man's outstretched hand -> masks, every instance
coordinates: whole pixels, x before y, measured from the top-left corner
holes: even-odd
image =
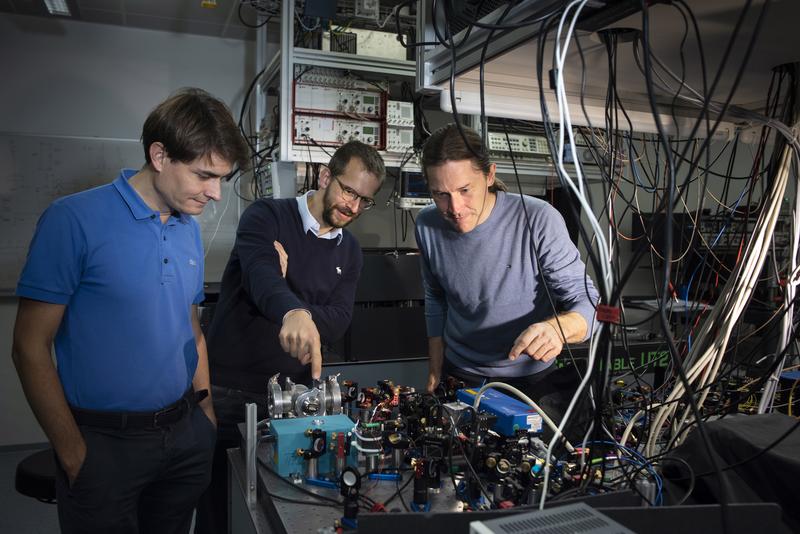
[[[535,360],[547,362],[558,356],[561,352],[563,348],[563,341],[557,327],[548,322],[541,322],[533,324],[524,330],[517,338],[509,354],[509,359],[514,360],[524,354]]]
[[[279,335],[279,340],[284,351],[300,361],[304,366],[311,362],[311,373],[313,379],[319,379],[321,375],[322,360],[320,335],[309,312],[304,309],[297,309],[289,312],[285,315]]]

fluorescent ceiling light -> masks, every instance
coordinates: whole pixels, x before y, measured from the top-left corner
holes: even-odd
[[[68,16],[72,15],[68,6],[66,0],[43,0],[46,6],[49,13],[53,15]]]

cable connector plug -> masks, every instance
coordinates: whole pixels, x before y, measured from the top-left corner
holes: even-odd
[[[620,309],[621,308],[603,304],[598,304],[596,308],[596,317],[598,321],[607,323],[616,324],[620,324],[620,318],[621,314]]]

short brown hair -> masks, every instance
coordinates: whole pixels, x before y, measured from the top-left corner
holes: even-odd
[[[329,162],[328,167],[332,176],[337,177],[342,175],[347,165],[353,157],[358,158],[363,164],[367,171],[375,176],[382,185],[386,174],[385,167],[383,160],[375,148],[359,141],[350,141],[337,149],[334,153]]]
[[[459,132],[459,125],[453,123],[437,129],[426,141],[422,151],[421,164],[423,174],[427,181],[427,169],[441,165],[449,161],[457,161],[470,160],[474,168],[481,171],[484,175],[488,175],[491,165],[491,161],[480,136],[475,130],[462,125]],[[507,191],[505,184],[495,177],[495,183],[489,187],[490,191]]]
[[[240,169],[247,167],[249,151],[246,143],[228,108],[223,102],[201,89],[195,88],[185,88],[178,91],[156,107],[148,116],[143,126],[141,139],[143,144],[147,165],[151,163],[149,151],[151,144],[158,141],[163,144],[169,159],[187,163],[215,153],[231,164],[237,164]]]

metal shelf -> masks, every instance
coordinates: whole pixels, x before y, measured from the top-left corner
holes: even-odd
[[[299,64],[348,70],[365,71],[399,77],[414,77],[416,73],[416,65],[415,61],[398,60],[394,59],[359,55],[303,48],[294,48],[294,62]]]
[[[417,91],[438,92],[438,86],[448,80],[452,71],[459,75],[476,67],[479,63],[484,46],[488,49],[485,57],[489,60],[537,36],[540,24],[534,24],[517,29],[501,31],[493,31],[475,27],[468,35],[464,29],[452,39],[457,45],[454,61],[452,50],[441,45],[418,51],[418,62],[420,66],[417,73]],[[562,0],[531,0],[513,6],[501,23],[508,24],[522,21],[535,14],[551,11],[563,3]],[[437,40],[429,15],[431,12],[432,0],[424,0],[424,7],[418,8],[417,34],[422,42],[433,42]],[[481,20],[487,24],[496,24],[505,8],[498,8]]]
[[[557,169],[551,160],[542,158],[538,160],[516,160],[516,169],[522,183],[546,187],[547,188],[560,187]],[[509,179],[513,180],[515,172],[513,163],[509,160],[492,158],[492,160],[496,165],[496,171],[510,186]],[[593,165],[585,165],[582,167],[584,178],[589,182],[599,182],[603,179],[600,169]],[[567,163],[564,168],[572,176],[576,175],[574,165]]]
[[[289,161],[297,162],[328,163],[335,148],[326,146],[325,151],[318,147],[307,145],[300,145],[292,144],[289,153]],[[404,154],[392,152],[377,151],[382,157],[386,167],[399,167],[404,158]],[[412,158],[403,166],[403,170],[410,171],[419,172],[420,169],[416,161]]]
[[[292,170],[295,162],[327,163],[330,158],[321,148],[292,144],[292,87],[295,64],[375,74],[396,79],[408,79],[416,77],[416,62],[303,48],[294,46],[294,2],[282,2],[280,28],[280,50],[269,58],[264,54],[266,39],[266,26],[258,29],[259,44],[257,62],[258,72],[263,68],[264,72],[258,85],[257,124],[267,123],[272,106],[266,106],[267,87],[279,87],[279,121],[277,125],[279,138],[279,148],[276,152],[278,165],[273,165],[273,190],[276,197],[293,194],[295,174]],[[399,167],[403,154],[380,152],[387,167]],[[415,162],[410,162],[404,168],[419,170]],[[326,149],[330,154],[335,149]]]
[[[265,72],[260,83],[261,87],[267,87],[271,85],[273,80],[280,74],[280,69],[282,53],[281,53],[280,49],[272,58],[267,65],[265,69]]]
[[[405,77],[412,78],[416,75],[416,65],[414,61],[408,61],[368,56],[364,56],[320,50],[299,48],[294,48],[292,65],[297,64],[329,68],[377,73],[399,78]],[[280,73],[282,52],[278,51],[269,62],[262,78],[261,84],[264,88],[271,85]]]
[[[542,68],[545,98],[551,110],[555,110],[556,95],[547,82],[553,63],[554,31],[543,42],[543,64],[537,62],[541,24],[534,23],[509,30],[492,30],[476,27],[458,32],[453,39],[458,45],[455,52],[439,44],[417,52],[418,64],[417,91],[441,95],[440,108],[446,112],[452,111],[450,100],[450,76],[455,75],[453,91],[459,114],[480,114],[480,96],[483,92],[486,115],[542,121],[537,70]],[[598,30],[619,30],[629,37],[642,28],[641,2],[633,0],[605,0],[601,2],[589,2],[581,13],[574,32],[583,40],[582,55],[574,44],[568,48],[563,71],[572,125],[604,125],[608,75],[608,54]],[[751,109],[762,106],[764,88],[768,86],[775,66],[795,61],[796,55],[781,38],[800,14],[800,2],[775,2],[765,14],[762,27],[771,29],[758,37],[751,50],[752,54],[742,76],[721,76],[714,95],[724,95],[736,89],[733,104]],[[698,112],[694,107],[671,108],[671,95],[659,95],[659,126],[655,121],[644,78],[640,73],[630,46],[626,45],[615,54],[615,90],[631,116],[632,128],[634,132],[682,134],[692,131]],[[698,2],[693,7],[697,22],[704,34],[703,47],[716,53],[726,49],[741,2],[736,0],[716,0],[712,2]],[[683,59],[683,19],[678,13],[669,11],[665,2],[648,2],[649,9],[654,9],[649,32],[660,60],[667,65],[679,65]],[[511,7],[500,24],[510,27],[533,20],[564,7],[564,0],[522,0]],[[438,42],[431,17],[434,0],[421,0],[418,8],[417,37],[422,42]],[[731,140],[740,129],[734,119],[728,118],[717,128],[715,138]],[[689,68],[684,77],[685,86],[699,88],[703,87],[702,70]],[[495,24],[507,6],[503,5],[479,19],[484,23]],[[484,66],[484,87],[480,89],[478,71],[484,46],[486,51]],[[439,7],[437,18],[440,34],[443,29],[442,11]],[[702,124],[695,136],[703,138],[709,134]],[[581,98],[585,101],[586,113],[581,112]],[[550,121],[556,121],[558,117],[551,114]]]

